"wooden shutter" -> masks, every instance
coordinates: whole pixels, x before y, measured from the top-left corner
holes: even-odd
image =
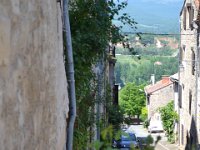
[[[180,84],[178,88],[179,88],[179,108],[182,108],[182,86]]]
[[[114,85],[114,99],[113,103],[114,105],[118,105],[119,104],[118,99],[118,92],[119,94],[118,88],[119,86],[118,85]]]
[[[189,24],[191,29],[193,30],[193,25],[192,22],[193,24],[194,14],[194,9],[195,8],[191,7],[189,9]]]
[[[183,29],[186,30],[186,10],[187,12],[186,8],[184,8],[183,15]]]
[[[185,125],[181,124],[181,144],[184,145],[184,126]]]
[[[193,91],[189,90],[189,113],[191,116],[191,110],[192,98],[192,92]]]
[[[192,75],[194,75],[195,71],[195,54],[193,48],[192,49],[192,57],[191,55],[192,59],[191,58],[192,61]]]
[[[198,72],[197,71],[199,78],[200,76],[200,47],[198,47],[197,56],[197,61],[196,59],[198,66],[197,65],[198,69],[197,68]]]
[[[181,45],[180,48],[179,52],[180,51],[179,53],[180,57],[179,55],[180,63],[181,65],[183,59],[182,57],[183,55],[182,52],[183,54],[183,49]]]

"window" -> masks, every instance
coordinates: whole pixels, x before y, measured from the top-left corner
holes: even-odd
[[[174,84],[174,91],[178,93],[178,85],[176,81]]]
[[[187,3],[185,8],[183,10],[183,29],[186,30],[187,26],[192,30],[193,30],[193,25],[194,13],[194,9],[192,5],[190,4],[192,3]],[[187,19],[188,16],[188,21]]]
[[[189,26],[192,31],[193,29],[193,25],[194,13],[194,9],[191,4],[192,3],[187,3],[187,6],[186,4],[189,16]]]
[[[185,51],[186,46],[184,44],[181,48],[180,46],[180,52],[179,53],[180,57],[179,55],[180,58],[180,62],[181,64],[184,59]]]
[[[197,62],[199,71],[196,73],[198,73],[198,77],[200,77],[200,72],[199,74],[200,68],[200,47],[198,47],[197,55],[197,59],[198,63]]]
[[[195,73],[195,54],[193,48],[191,49],[192,51],[191,57],[192,63],[191,64],[193,65],[191,66],[192,68],[192,75],[196,74]]]
[[[113,103],[114,105],[118,105],[119,104],[118,99],[118,93],[119,93],[118,89],[118,85],[114,85],[113,90],[113,101],[114,99]]]
[[[187,12],[186,8],[184,8],[183,13],[183,29],[186,30],[186,10]]]
[[[179,85],[179,108],[182,108],[182,86]]]
[[[180,48],[179,52],[180,51],[179,53],[180,57],[179,55],[180,61],[180,63],[182,63],[183,57],[182,56],[183,52],[183,48],[181,46]]]
[[[148,94],[147,99],[147,105],[150,105],[150,96]]]
[[[191,116],[191,109],[192,97],[192,91],[190,89],[189,94],[189,113]]]
[[[181,128],[181,144],[184,145],[184,125],[182,123]]]

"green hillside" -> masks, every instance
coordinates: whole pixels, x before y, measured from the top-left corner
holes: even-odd
[[[140,58],[139,60],[137,56],[123,55],[117,55],[116,58],[117,58],[117,62],[115,68],[116,83],[120,84],[120,86],[125,86],[123,85],[130,82],[134,82],[139,85],[140,84],[149,84],[150,82],[150,78],[151,74],[155,74],[156,80],[157,81],[161,79],[162,75],[172,75],[178,72],[178,58],[176,57],[156,56],[141,56],[141,60]],[[156,65],[155,61],[156,62],[160,62],[160,65]]]

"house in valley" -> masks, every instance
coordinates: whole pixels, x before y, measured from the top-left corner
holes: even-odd
[[[144,88],[146,95],[146,101],[148,112],[148,119],[153,118],[154,118],[154,115],[159,116],[157,115],[158,111],[158,108],[165,106],[172,100],[173,100],[174,96],[173,87],[173,82],[171,81],[169,76],[163,76],[161,80],[157,82],[147,86]]]

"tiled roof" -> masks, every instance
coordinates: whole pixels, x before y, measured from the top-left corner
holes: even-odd
[[[195,0],[196,7],[199,9],[200,0]]]
[[[170,77],[163,77],[162,80],[161,80],[157,82],[153,85],[149,85],[145,87],[145,92],[148,94],[152,94],[152,93],[164,88],[172,84],[173,83],[170,79]]]

